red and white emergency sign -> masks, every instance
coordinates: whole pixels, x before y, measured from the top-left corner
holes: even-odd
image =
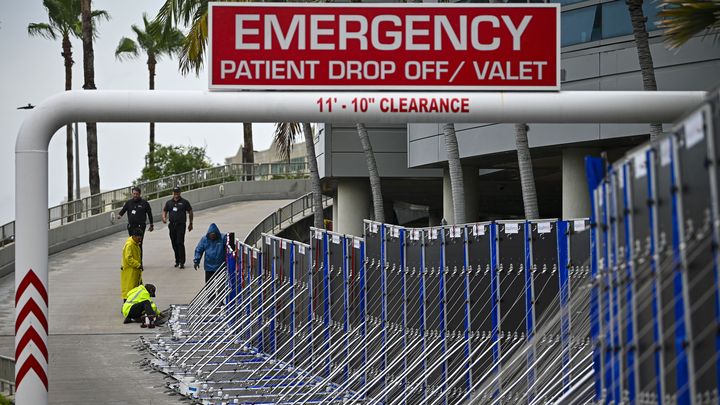
[[[210,3],[209,15],[210,89],[300,89],[304,90],[327,89],[468,90],[560,90],[560,4],[387,4],[261,3]]]

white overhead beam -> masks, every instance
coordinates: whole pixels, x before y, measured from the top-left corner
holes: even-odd
[[[629,123],[672,122],[703,101],[706,92],[582,91],[554,92],[442,92],[435,93],[409,92],[206,92],[197,91],[68,91],[50,97],[34,109],[21,130],[16,150],[35,149],[40,145],[30,146],[37,141],[48,142],[54,131],[71,122],[309,122],[430,123],[447,122],[468,123]],[[383,112],[380,107],[399,107],[403,101],[408,109],[412,99],[418,105],[424,100],[428,105],[434,100],[465,100],[467,112],[445,113],[417,112]],[[368,101],[368,111],[354,112],[354,98],[359,105],[363,99]],[[44,134],[32,136],[22,134],[42,130]],[[332,112],[328,112],[328,100],[332,101]],[[317,102],[322,98],[323,111]]]

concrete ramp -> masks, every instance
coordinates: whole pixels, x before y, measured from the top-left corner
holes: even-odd
[[[165,381],[162,375],[145,371],[133,363],[143,359],[143,355],[131,347],[139,334],[154,334],[136,324],[123,325],[119,279],[122,247],[127,237],[127,232],[120,232],[52,255],[49,262],[50,304],[49,336],[50,366],[50,403],[67,404],[111,403],[116,404],[181,404],[180,397],[165,394]],[[216,223],[222,232],[234,232],[242,238],[266,216],[290,202],[290,200],[240,202],[195,212],[194,231],[186,233],[186,268],[182,270],[173,267],[174,259],[166,225],[157,222],[154,232],[147,232],[144,243],[144,268],[143,281],[157,285],[156,303],[161,310],[172,304],[190,302],[205,283],[202,268],[196,272],[192,267],[192,257],[198,241],[205,233],[210,223]],[[0,279],[0,353],[14,358],[14,274]]]

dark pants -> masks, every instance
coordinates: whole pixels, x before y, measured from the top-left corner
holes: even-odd
[[[186,224],[184,223],[174,223],[170,222],[168,225],[169,233],[170,238],[175,257],[175,262],[179,264],[184,264],[186,260],[185,251],[184,240],[185,236]]]
[[[132,305],[128,313],[127,318],[134,319],[140,318],[143,314],[151,316],[155,316],[156,315],[152,307],[151,302],[146,300],[146,301],[139,302]]]
[[[216,271],[204,271],[205,275],[205,283],[208,284],[211,278],[215,275]],[[211,303],[215,301],[216,297],[215,293],[213,292],[208,295],[208,303]]]
[[[132,236],[132,231],[135,229],[141,229],[144,235],[146,228],[146,224],[144,223],[138,224],[134,224],[128,223],[127,228],[129,236]]]

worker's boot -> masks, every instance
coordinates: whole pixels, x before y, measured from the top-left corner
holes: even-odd
[[[155,318],[154,316],[150,316],[149,319],[149,323],[148,328],[155,328]]]
[[[154,324],[153,326],[149,326],[152,325],[150,318],[146,315],[143,320],[143,321],[140,326],[143,328],[154,327]]]

